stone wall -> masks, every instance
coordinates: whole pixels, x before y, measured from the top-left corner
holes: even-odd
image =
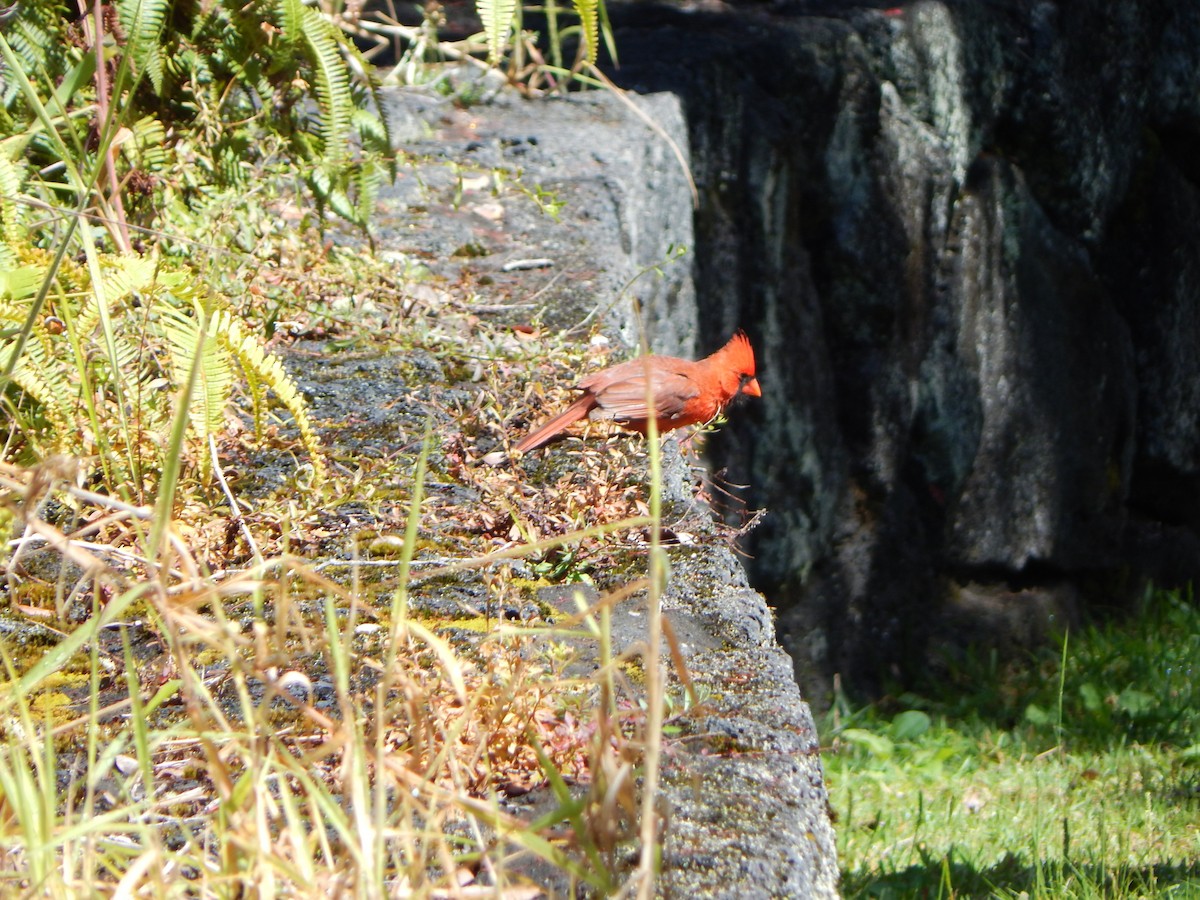
[[[746,327],[759,350],[764,403],[743,413],[714,443],[714,458],[768,515],[749,543],[753,579],[774,604],[810,697],[836,671],[864,690],[913,675],[941,650],[975,639],[1026,640],[1070,621],[1081,604],[1125,602],[1149,579],[1173,585],[1200,576],[1200,190],[1200,6],[1168,0],[1067,2],[918,2],[884,9],[833,3],[730,7],[704,12],[641,5],[617,10],[620,83],[633,89],[676,92],[686,104],[694,171],[702,200],[695,227],[702,346],[716,346],[735,324]]]

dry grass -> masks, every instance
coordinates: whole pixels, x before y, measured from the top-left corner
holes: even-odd
[[[250,207],[230,195],[203,222],[212,232],[181,244],[207,286],[237,300],[239,316],[311,391],[331,478],[321,484],[290,419],[275,418],[256,436],[237,388],[225,432],[203,447],[130,422],[119,452],[147,455],[146,478],[135,487],[104,482],[104,449],[85,459],[54,456],[34,464],[36,403],[10,418],[0,478],[0,517],[13,535],[3,558],[7,605],[0,615],[0,651],[7,690],[0,694],[0,894],[36,896],[535,896],[575,892],[646,896],[653,889],[659,819],[652,803],[666,687],[657,654],[613,649],[607,621],[615,603],[645,604],[654,639],[662,567],[657,446],[639,439],[605,440],[600,425],[544,454],[509,463],[502,458],[514,440],[567,401],[578,375],[613,362],[611,349],[593,336],[548,333],[523,304],[462,266],[457,275],[435,277],[411,254],[398,261],[329,246],[313,229],[278,228],[277,192],[264,178]],[[586,606],[554,609],[537,598],[540,585],[587,583],[597,588]],[[106,364],[105,344],[91,332],[81,335],[79,357]],[[105,414],[128,410],[92,371]],[[509,186],[490,201],[536,204],[525,188]],[[253,241],[234,254],[216,238],[230,232]],[[174,385],[159,392],[162,409],[174,409]],[[430,208],[450,209],[459,199],[443,195]],[[100,448],[108,426],[89,424]],[[208,480],[199,453],[215,463]]]
[[[387,460],[365,461],[298,505],[292,484],[250,505],[235,490],[254,481],[248,472],[221,492],[187,492],[157,557],[147,553],[152,511],[86,491],[87,461],[55,459],[31,468],[3,466],[3,504],[19,534],[7,561],[7,636],[0,639],[9,688],[0,707],[0,846],[3,892],[67,897],[88,893],[162,896],[309,895],[534,897],[589,888],[603,894],[648,890],[653,867],[638,868],[639,780],[657,735],[607,636],[607,611],[615,602],[635,602],[653,538],[641,440],[577,442],[515,467],[480,463],[561,399],[564,372],[602,364],[606,354],[593,345],[545,344],[532,351],[525,340],[496,332],[493,364],[473,371],[450,326],[423,336],[445,371],[465,374],[455,403],[429,414],[450,423],[431,451],[412,441]],[[566,611],[544,607],[532,593],[535,585],[579,579],[610,585],[592,606]],[[599,646],[599,667],[581,676],[572,666],[582,639]],[[253,457],[247,435],[232,434],[220,449],[221,459]],[[335,512],[340,502],[369,510],[369,524]],[[286,453],[288,432],[276,429],[271,440]],[[535,383],[560,385],[542,401]],[[401,485],[386,497],[376,491],[383,481]]]

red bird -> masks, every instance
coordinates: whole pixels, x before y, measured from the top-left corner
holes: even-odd
[[[627,428],[645,434],[652,413],[659,432],[710,421],[739,394],[760,398],[761,391],[755,375],[755,362],[752,348],[746,335],[739,331],[718,351],[697,362],[672,357],[652,355],[628,361],[597,372],[582,379],[576,387],[584,394],[562,412],[515,444],[516,451],[527,452],[541,448],[554,440],[571,424],[586,417],[610,419]],[[648,394],[653,397],[653,414],[647,405]]]

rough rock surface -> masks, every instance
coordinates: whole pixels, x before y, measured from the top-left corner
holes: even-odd
[[[713,344],[731,321],[746,326],[760,351],[764,402],[714,442],[715,456],[769,513],[751,542],[752,579],[780,609],[781,636],[796,656],[806,694],[819,698],[832,672],[867,689],[927,667],[934,642],[1013,636],[1008,623],[1037,618],[1039,633],[1074,615],[1078,605],[1128,600],[1149,578],[1169,585],[1200,578],[1200,217],[1200,6],[1170,0],[990,3],[922,1],[900,5],[807,2],[699,11],[632,5],[615,14],[623,86],[674,93],[683,99],[702,206],[696,221],[701,340]]]
[[[520,168],[525,184],[542,188],[566,202],[560,218],[517,218],[514,206],[500,223],[474,213],[470,199],[411,236],[402,205],[419,202],[420,192],[404,181],[385,192],[377,232],[382,253],[434,255],[442,276],[452,278],[454,265],[467,265],[493,279],[495,298],[510,297],[510,308],[529,318],[536,310],[555,326],[566,329],[597,317],[630,342],[638,333],[634,309],[640,309],[655,350],[688,354],[711,348],[697,345],[697,308],[688,260],[664,266],[671,245],[691,245],[691,198],[681,171],[664,141],[614,97],[603,95],[533,104],[503,94],[492,104],[465,110],[416,94],[392,94],[387,112],[402,129],[405,149],[418,156],[423,180]],[[663,760],[660,808],[666,825],[660,892],[667,897],[837,897],[836,849],[812,716],[795,683],[790,659],[775,640],[772,616],[762,596],[748,587],[745,571],[731,550],[709,539],[700,546],[670,548],[671,574],[662,604],[704,702],[679,722],[684,733],[669,741]],[[707,508],[697,507],[689,470],[675,453],[668,463],[664,497],[695,533],[713,525]],[[614,608],[614,643],[616,652],[643,641],[644,618],[635,600]],[[662,128],[682,139],[683,120],[674,97],[642,97],[637,101]],[[551,261],[548,269],[506,271],[504,263],[535,258]],[[474,248],[468,261],[454,252],[468,242]],[[547,595],[546,601],[569,603],[569,597]],[[662,274],[635,277],[660,265]],[[331,395],[333,406],[353,401]]]

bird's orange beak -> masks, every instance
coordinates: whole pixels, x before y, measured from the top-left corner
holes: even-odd
[[[752,397],[761,397],[761,390],[756,378],[750,378],[742,387],[742,393]]]

